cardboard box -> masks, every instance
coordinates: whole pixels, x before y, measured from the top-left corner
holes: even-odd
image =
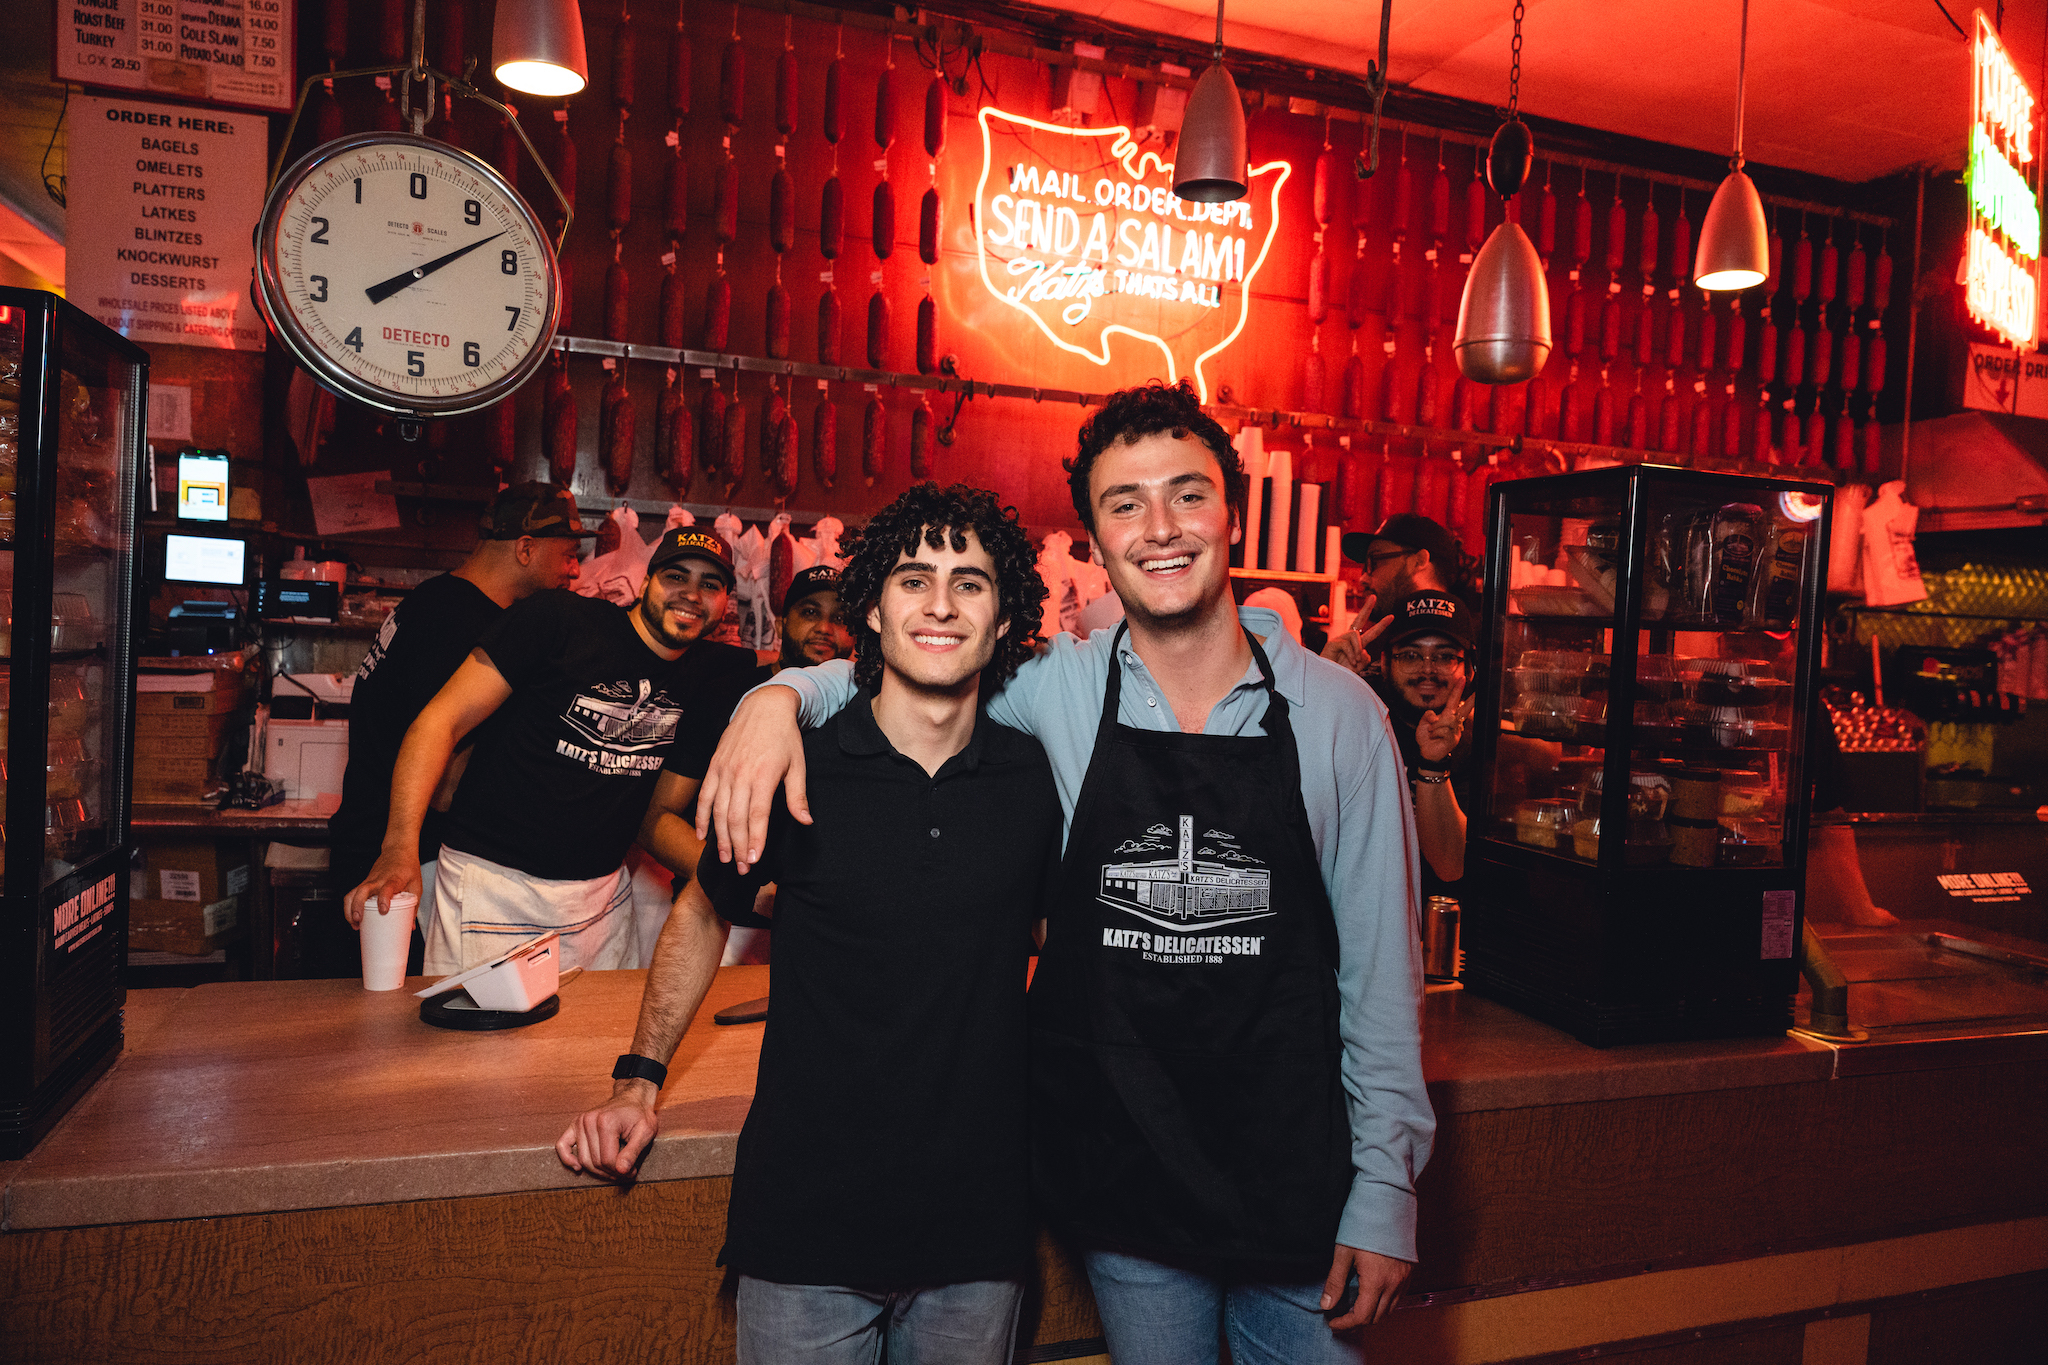
[[[134,763],[134,774],[137,785],[150,784],[203,782],[211,775],[214,765],[214,758],[207,755],[178,757],[161,755],[145,755],[138,753]]]
[[[130,907],[129,947],[131,951],[155,951],[202,957],[219,949],[238,934],[241,921],[241,896],[237,893],[209,903],[156,900],[132,900]]]
[[[143,738],[206,737],[217,745],[228,728],[235,723],[235,716],[223,713],[158,713],[137,714],[134,722],[139,747]]]
[[[161,714],[203,715],[224,714],[236,710],[240,701],[239,687],[218,687],[203,693],[179,692],[139,692],[134,699],[137,717]]]
[[[210,907],[225,898],[237,898],[249,891],[252,875],[246,844],[239,840],[217,842],[209,839],[147,839],[138,846],[139,865],[131,875],[131,896],[137,903],[160,902],[186,907]]]
[[[167,759],[195,758],[209,761],[218,755],[220,747],[220,734],[164,735],[142,733],[138,730],[135,742],[136,765],[139,774],[145,764]]]

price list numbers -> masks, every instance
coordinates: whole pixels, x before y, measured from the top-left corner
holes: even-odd
[[[51,65],[56,79],[134,92],[154,92],[225,105],[282,111],[290,108],[294,92],[292,7],[287,0],[64,0],[58,7],[58,38]]]

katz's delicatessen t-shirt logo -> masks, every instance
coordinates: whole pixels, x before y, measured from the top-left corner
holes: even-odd
[[[1246,331],[1251,282],[1265,263],[1277,228],[1281,188],[1292,168],[1283,160],[1252,167],[1247,198],[1217,205],[1183,200],[1171,194],[1173,163],[1139,147],[1127,127],[1066,127],[986,107],[978,112],[984,158],[975,198],[976,245],[981,282],[998,300],[1021,313],[1053,346],[1111,370],[1113,383],[1133,383],[1162,374],[1170,382],[1189,375],[1207,402],[1214,361]]]

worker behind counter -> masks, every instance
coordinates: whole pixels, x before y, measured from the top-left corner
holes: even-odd
[[[583,528],[570,490],[541,481],[509,486],[494,496],[478,521],[479,543],[459,568],[419,583],[386,619],[356,673],[350,708],[348,757],[341,802],[330,821],[332,881],[343,893],[364,881],[376,861],[389,818],[392,775],[407,730],[506,609],[542,590],[565,588],[578,577],[580,544],[597,533]],[[429,925],[444,814],[469,753],[465,747],[451,759],[446,777],[423,816],[419,836],[421,868],[420,925]],[[352,935],[345,950],[337,943],[330,959],[354,950]]]
[[[1385,604],[1426,589],[1449,593],[1470,610],[1478,605],[1478,593],[1471,562],[1447,528],[1428,517],[1412,513],[1400,513],[1387,517],[1375,532],[1349,532],[1342,537],[1342,555],[1366,568],[1362,587]]]
[[[639,601],[630,608],[565,592],[540,593],[503,615],[409,729],[394,769],[390,814],[377,863],[345,901],[350,923],[359,924],[365,898],[419,890],[419,834],[424,813],[456,746],[474,731],[473,752],[444,824],[434,919],[427,925],[427,973],[450,973],[487,961],[521,941],[558,929],[564,967],[617,968],[642,966],[630,910],[632,882],[624,864],[660,771],[678,745],[690,746],[707,763],[735,699],[756,668],[752,651],[703,639],[722,617],[734,578],[731,553],[722,538],[697,528],[674,528],[657,541]]]
[[[854,656],[854,641],[839,597],[840,571],[827,565],[817,565],[795,573],[781,605],[779,651],[773,663],[764,663],[758,679],[763,682],[785,668],[810,666]]]
[[[1417,833],[1422,855],[1422,896],[1454,895],[1463,871],[1468,809],[1473,799],[1471,745],[1467,727],[1475,702],[1464,694],[1471,677],[1472,632],[1469,614],[1457,598],[1446,592],[1424,589],[1393,602],[1384,630],[1372,644],[1382,667],[1368,681],[1386,705],[1414,797]]]

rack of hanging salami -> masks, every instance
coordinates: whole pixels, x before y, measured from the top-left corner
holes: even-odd
[[[480,441],[503,479],[543,470],[593,497],[850,510],[911,480],[979,470],[1018,430],[1003,403],[1088,407],[1151,372],[1198,379],[1211,413],[1294,448],[1295,478],[1322,485],[1324,522],[1356,526],[1401,510],[1431,515],[1476,550],[1491,481],[1645,460],[1732,471],[1791,466],[1864,479],[1880,471],[1879,407],[1896,421],[1886,319],[1895,325],[1890,220],[1844,207],[1764,195],[1773,269],[1765,284],[1724,298],[1692,286],[1692,250],[1714,183],[1541,146],[1521,193],[1505,201],[1486,189],[1484,137],[1389,116],[1376,175],[1362,176],[1370,102],[1327,103],[1247,88],[1254,171],[1280,169],[1236,206],[1188,204],[1157,191],[1158,246],[1125,219],[1088,236],[1115,187],[989,154],[996,120],[1028,122],[1019,146],[1120,129],[1128,167],[1170,166],[1187,69],[1107,61],[1084,42],[1050,50],[1002,30],[754,0],[616,0],[587,9],[594,86],[574,107],[537,108],[548,167],[572,195],[581,163],[604,198],[604,218],[572,233],[561,262],[564,296],[556,352],[531,391],[485,415]],[[1461,375],[1451,345],[1468,272],[1505,212],[1530,236],[1548,284],[1554,348],[1535,378],[1496,387]],[[1012,287],[985,253],[992,177],[1023,177],[1046,189],[1042,220],[1003,216],[1003,230],[1040,234],[1067,274],[1102,277],[1020,321]],[[1235,350],[1177,354],[1165,304],[1242,311]],[[1284,225],[1241,257],[1214,241],[1226,214],[1271,215]],[[1082,324],[1113,299],[1121,310],[1098,339]],[[483,150],[516,171],[515,140]],[[1122,301],[1138,291],[1158,301],[1151,314]]]

